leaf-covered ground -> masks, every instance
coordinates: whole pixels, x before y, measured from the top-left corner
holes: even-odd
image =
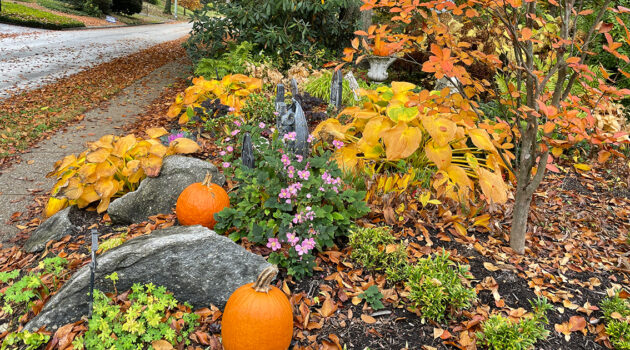
[[[283,274],[276,284],[290,296],[294,309],[294,349],[365,349],[476,349],[475,332],[479,331],[480,322],[493,313],[501,312],[515,319],[530,311],[529,301],[537,296],[545,296],[554,303],[554,309],[548,313],[550,338],[536,345],[536,349],[610,349],[598,306],[609,288],[619,285],[630,285],[630,249],[626,240],[630,227],[630,172],[626,163],[616,160],[590,172],[575,172],[572,167],[561,168],[561,174],[550,174],[536,195],[531,218],[533,232],[528,241],[530,248],[524,256],[513,255],[507,243],[510,207],[495,208],[488,225],[493,229],[487,232],[471,231],[462,236],[451,224],[418,217],[397,228],[397,236],[406,243],[408,256],[413,261],[444,249],[450,252],[453,260],[469,265],[474,278],[471,283],[478,293],[478,299],[473,307],[462,312],[457,320],[440,325],[422,321],[417,312],[407,307],[405,300],[408,291],[401,285],[388,285],[381,274],[372,274],[350,259],[349,248],[339,241],[339,248],[319,255],[315,275],[300,281],[295,281]],[[8,248],[0,252],[0,271],[34,266],[42,256],[62,255],[70,260],[70,269],[64,278],[69,278],[73,271],[89,262],[88,249],[82,234],[49,244],[46,252],[40,256],[25,254],[16,247]],[[113,226],[94,212],[76,214],[73,220],[82,227],[85,235],[92,228],[98,228],[102,241],[125,234],[130,238],[177,224],[174,215],[159,215],[144,223],[130,226]],[[194,345],[190,349],[220,349],[220,312],[215,306],[196,311],[201,317],[201,324],[190,337]],[[139,132],[149,125],[169,127],[171,122],[165,116],[168,103],[186,82],[180,81],[162,94],[136,123],[128,126],[129,131]],[[373,284],[378,285],[384,296],[385,309],[376,312],[356,297]],[[30,212],[22,218],[30,219],[15,243],[21,243],[40,222],[36,217],[41,211],[45,198],[41,197],[35,200]],[[85,323],[79,322],[61,329],[53,336],[52,344],[69,344],[72,338],[85,331]],[[214,159],[216,151],[209,139],[199,157]],[[250,245],[245,241],[242,246],[264,256],[271,252],[268,248]],[[385,217],[376,211],[362,223],[385,221]],[[33,316],[32,311],[21,323]]]
[[[17,155],[42,138],[48,137],[62,126],[66,126],[81,119],[84,112],[106,101],[113,95],[135,81],[145,76],[157,68],[184,55],[184,50],[181,45],[183,38],[154,46],[136,53],[104,63],[37,89],[22,92],[0,101],[0,170],[8,165]]]

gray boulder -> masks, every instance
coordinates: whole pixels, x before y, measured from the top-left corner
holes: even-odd
[[[148,235],[135,238],[97,257],[96,289],[107,292],[113,292],[112,282],[103,278],[113,272],[117,272],[119,279],[115,286],[121,292],[130,289],[134,283],[152,283],[158,286],[164,286],[181,302],[188,302],[195,308],[208,307],[211,303],[223,309],[232,292],[241,285],[253,282],[261,271],[269,265],[263,257],[249,252],[229,239],[201,226],[176,226],[156,231]],[[87,264],[77,272],[47,303],[41,312],[26,325],[26,329],[33,331],[43,326],[53,331],[61,326],[78,320],[84,315],[88,314],[88,297],[90,278],[90,269]]]
[[[212,163],[195,158],[175,155],[165,158],[159,177],[147,178],[143,180],[136,191],[128,193],[115,200],[109,205],[108,214],[114,223],[125,224],[137,223],[147,220],[149,216],[170,213],[176,202],[179,195],[190,184],[203,181],[205,176],[208,171],[212,176],[213,182],[222,187],[225,182],[225,178]]]
[[[30,253],[42,251],[45,247],[47,242],[53,240],[58,240],[67,235],[72,235],[78,232],[78,229],[70,220],[69,216],[72,211],[76,210],[76,206],[71,206],[60,211],[46,220],[34,231],[24,245],[24,250]]]

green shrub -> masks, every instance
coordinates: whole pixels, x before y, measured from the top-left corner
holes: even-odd
[[[216,214],[217,223],[214,229],[220,233],[231,233],[229,237],[236,241],[244,237],[250,242],[265,245],[273,250],[268,261],[288,269],[288,274],[300,278],[311,273],[314,263],[315,251],[334,246],[335,238],[346,236],[353,220],[368,213],[369,209],[364,201],[365,193],[348,189],[341,178],[342,173],[328,151],[316,151],[307,157],[294,155],[287,146],[295,137],[295,133],[280,135],[276,132],[268,139],[262,136],[261,132],[270,133],[268,127],[256,121],[233,130],[230,138],[226,138],[223,162],[224,173],[239,185],[230,195],[232,206]],[[245,131],[251,133],[256,167],[252,169],[243,166],[238,151],[242,146],[242,136]]]
[[[131,15],[136,13],[140,13],[142,10],[142,0],[113,0],[112,5],[112,11],[121,13]]]
[[[32,333],[26,330],[20,332],[16,332],[7,334],[2,343],[0,350],[11,349],[16,349],[20,343],[26,347],[19,347],[20,349],[25,350],[34,350],[40,348],[40,346],[47,343],[50,339],[50,335],[45,334],[36,332]]]
[[[395,283],[407,279],[408,266],[406,250],[402,243],[397,243],[396,239],[393,235],[390,228],[386,227],[374,227],[372,228],[357,228],[352,231],[349,238],[349,243],[352,248],[351,257],[369,270],[385,273],[388,281]]]
[[[83,11],[91,16],[95,17],[99,17],[103,15],[103,12],[98,5],[97,6],[98,1],[92,0],[85,0],[85,1],[82,6]],[[105,6],[105,3],[101,4]]]
[[[533,308],[533,315],[521,319],[517,322],[505,317],[501,315],[493,315],[482,324],[482,331],[477,333],[478,344],[483,345],[492,350],[525,350],[532,349],[535,343],[548,337],[549,333],[544,327],[549,323],[545,313],[554,307],[548,303],[546,298],[540,298],[530,302]]]
[[[340,52],[354,36],[355,24],[358,18],[361,1],[355,0],[298,1],[292,0],[241,0],[237,1],[211,0],[203,8],[195,12],[192,18],[194,22],[192,34],[185,46],[192,59],[196,61],[203,57],[219,57],[227,50],[226,39],[230,38],[239,42],[247,41],[253,43],[255,48],[279,60],[282,66],[287,67],[294,61],[300,59],[321,59],[326,56],[331,57]],[[211,9],[223,16],[210,16]]]
[[[57,280],[68,261],[60,257],[47,258],[40,262],[38,269],[40,271],[33,271],[25,274],[18,280],[21,271],[19,270],[0,272],[0,283],[9,285],[0,294],[0,298],[3,302],[2,310],[7,314],[13,314],[16,308],[21,307],[26,307],[26,313],[31,307],[33,302],[38,299],[42,300],[52,292],[49,289],[42,280],[43,275],[53,274],[53,287],[57,287]]]
[[[217,79],[217,72],[220,79],[226,75],[231,74],[241,74],[245,73],[245,63],[254,61],[252,51],[254,47],[251,43],[244,41],[237,45],[231,44],[229,51],[225,52],[220,58],[202,58],[197,64],[194,72],[196,76],[202,76],[208,80]]]
[[[374,310],[379,310],[385,308],[382,302],[383,294],[381,293],[376,285],[372,285],[362,293],[359,296],[360,299],[364,299],[369,306]]]
[[[622,299],[617,292],[615,296],[606,298],[602,301],[601,306],[606,323],[606,332],[609,336],[611,344],[613,345],[615,349],[624,350],[630,350],[630,302],[626,299]]]
[[[79,27],[85,27],[83,23],[70,18],[54,14],[19,4],[7,2],[2,3],[2,12],[0,12],[0,23],[4,23],[20,25],[39,28],[52,29],[59,29]]]
[[[443,250],[442,254],[437,254],[433,257],[420,259],[416,265],[409,268],[409,274],[407,285],[410,290],[409,299],[413,302],[413,306],[420,310],[425,318],[438,322],[444,321],[451,316],[456,314],[457,310],[468,308],[476,297],[475,290],[465,285],[461,280],[473,278],[468,272],[467,267],[457,265],[449,259],[449,254]]]
[[[152,284],[143,285],[135,284],[128,296],[129,303],[121,305],[117,304],[102,292],[97,290],[94,291],[93,315],[88,324],[88,329],[83,338],[80,338],[72,344],[79,347],[83,341],[86,349],[94,350],[117,349],[143,349],[146,345],[158,340],[166,340],[176,347],[180,344],[190,344],[188,336],[197,325],[198,315],[189,311],[190,306],[186,305],[187,311],[183,312],[178,306],[178,301],[163,287],[157,287]],[[174,328],[175,322],[182,322],[180,330]]]
[[[242,115],[249,121],[258,123],[263,122],[269,125],[273,125],[276,119],[275,112],[275,105],[269,98],[262,93],[254,93],[248,96],[245,102],[245,106],[241,110]]]
[[[332,71],[324,71],[320,76],[316,76],[309,78],[304,87],[304,91],[315,97],[322,99],[328,103],[330,99],[330,91],[332,79]],[[343,97],[342,104],[349,106],[354,106],[359,105],[362,100],[361,96],[358,101],[355,100],[354,95],[348,83],[344,78],[343,83]],[[366,82],[362,80],[357,80],[360,88],[368,89],[370,85]]]
[[[88,15],[92,15],[84,11],[80,10],[82,7],[80,4],[76,5],[68,3],[55,0],[37,0],[37,4],[38,4],[46,8],[65,13],[83,16]]]

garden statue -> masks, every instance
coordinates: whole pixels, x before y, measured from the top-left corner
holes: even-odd
[[[330,105],[335,107],[335,109],[339,109],[341,106],[343,94],[343,79],[341,70],[338,70],[333,73],[331,84],[330,95]]]
[[[295,140],[290,142],[289,147],[294,153],[306,157],[308,154],[308,149],[307,140],[309,135],[308,126],[304,112],[299,102],[293,97],[293,102],[287,111],[285,107],[285,113],[278,115],[277,120],[278,130],[280,135],[285,135],[294,132],[295,134]]]
[[[242,162],[243,165],[251,169],[255,168],[255,159],[253,153],[253,146],[251,136],[249,133],[245,133],[243,137],[243,142],[241,154]]]
[[[294,79],[296,78],[292,78],[291,81],[291,91],[293,99],[301,103],[302,102],[300,98],[298,85],[296,80]]]
[[[285,89],[283,84],[278,84],[275,104],[276,116],[277,116],[276,121],[276,128],[281,131],[281,125],[280,123],[281,119],[280,117],[286,113],[287,109],[287,107],[285,101]]]

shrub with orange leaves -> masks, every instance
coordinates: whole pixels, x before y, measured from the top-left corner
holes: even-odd
[[[609,145],[627,142],[626,134],[621,132],[612,134],[599,129],[594,114],[600,107],[629,96],[630,90],[614,87],[616,77],[630,75],[625,67],[630,64],[630,57],[618,51],[625,44],[630,45],[630,31],[618,16],[622,13],[630,13],[630,9],[621,6],[611,7],[612,0],[600,2],[541,0],[470,0],[460,1],[428,0],[420,1],[398,0],[363,0],[362,10],[381,8],[393,13],[392,23],[412,24],[412,19],[422,16],[423,39],[431,43],[431,58],[422,64],[422,70],[432,74],[437,78],[447,78],[470,103],[477,116],[485,118],[477,108],[478,103],[489,99],[498,102],[505,110],[493,127],[500,125],[515,136],[516,158],[502,159],[505,167],[515,176],[516,188],[510,242],[511,247],[518,253],[524,253],[528,214],[532,196],[544,177],[547,168],[553,160],[552,147],[567,147],[585,140],[597,145]],[[481,20],[491,24],[508,41],[503,63],[498,54],[486,52],[464,40],[448,27],[449,16],[454,16],[465,26],[472,25]],[[602,69],[598,75],[588,65],[588,57],[594,53],[590,48],[604,41],[602,48],[620,61],[618,72],[608,72]],[[470,71],[473,64],[482,64],[494,70],[500,69],[506,80],[516,82],[504,93],[496,90],[490,80],[474,78]],[[601,21],[609,13],[626,30],[616,38],[610,32],[612,26]],[[582,85],[582,95],[576,95],[572,88],[576,84]],[[593,23],[587,30],[579,29],[577,23]],[[536,67],[535,58],[544,62],[543,70]]]

